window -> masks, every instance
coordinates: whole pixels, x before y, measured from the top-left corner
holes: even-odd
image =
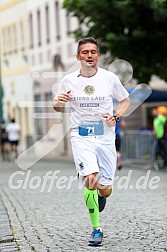
[[[53,98],[53,94],[51,91],[50,93],[46,93],[45,96],[46,107],[45,111],[46,113],[53,112],[52,106],[52,102],[54,97]]]
[[[54,112],[52,106],[52,102],[54,97],[53,93],[49,92],[51,93],[46,93],[45,96],[45,101],[46,105],[45,109],[45,113],[49,115],[50,114],[48,113],[52,113]],[[48,115],[48,117],[45,122],[46,124],[46,130],[49,131],[53,125],[54,123],[54,121],[52,117],[51,119]]]
[[[42,53],[39,53],[39,64],[42,64],[43,62],[43,57]]]
[[[67,31],[67,35],[70,35],[71,29],[71,19],[69,14],[67,11],[66,16],[66,23]]]
[[[39,88],[40,86],[40,82],[38,81],[34,81],[34,88]]]
[[[50,34],[49,19],[49,8],[47,5],[45,8],[46,22],[46,42],[49,43],[50,41]]]
[[[11,25],[10,29],[11,37],[11,53],[14,53],[15,51],[14,38],[14,25]]]
[[[14,81],[11,81],[10,86],[10,93],[11,95],[15,95],[15,85]]]
[[[32,55],[31,59],[31,63],[34,67],[35,63],[35,57],[36,56]]]
[[[40,119],[36,118],[35,123],[35,131],[37,139],[38,141],[43,135],[43,124],[42,124]],[[42,113],[42,109],[40,104],[41,102],[41,95],[39,94],[34,96],[35,101],[35,105],[34,112],[37,113]]]
[[[17,53],[17,33],[16,24],[14,24],[13,30],[14,44],[14,52]]]
[[[24,51],[25,47],[25,43],[24,32],[24,24],[22,20],[20,23],[21,40],[21,43],[20,41],[21,46],[21,50]]]
[[[72,57],[73,56],[72,43],[68,43],[67,46],[68,57]]]
[[[42,112],[41,103],[41,95],[35,95],[34,99],[35,97],[35,113],[41,113]]]
[[[39,10],[37,12],[37,23],[38,37],[38,46],[41,46],[41,14]]]
[[[34,47],[33,40],[34,40],[33,37],[33,17],[31,13],[29,16],[29,37],[30,35],[29,40],[29,45],[31,49]]]
[[[55,4],[55,11],[56,25],[57,39],[58,41],[60,38],[60,24],[59,9],[59,2],[56,1]]]
[[[10,27],[8,27],[7,30],[7,51],[9,55],[11,52],[11,38]]]
[[[16,38],[15,29],[15,25],[14,23],[11,27],[12,37],[12,53],[15,53],[16,51]]]
[[[47,61],[50,62],[51,58],[51,51],[49,49],[47,52]]]
[[[3,54],[5,57],[6,53],[6,29],[4,28],[2,32],[3,36],[2,35],[3,43]]]
[[[47,93],[45,95],[45,100],[50,103],[51,101],[52,103],[52,101],[54,97],[53,98],[53,93],[51,92]]]

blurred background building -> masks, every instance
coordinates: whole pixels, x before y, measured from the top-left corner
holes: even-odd
[[[33,81],[30,74],[30,64],[28,58],[29,49],[28,44],[28,35],[27,31],[28,27],[27,10],[24,1],[6,1],[2,0],[4,1],[0,1],[0,13],[1,11],[0,19],[1,27],[0,31],[1,37],[1,79],[3,90],[4,95],[3,100],[3,116],[6,122],[11,118],[15,117],[16,121],[20,123],[22,130],[22,147],[25,148],[26,138],[34,133],[34,125],[32,115],[32,108],[26,106],[23,108],[19,107],[19,102],[32,100]]]
[[[76,29],[79,24],[77,19],[70,17],[66,10],[62,8],[62,1],[58,0],[27,0],[0,0],[0,14],[1,58],[1,81],[4,94],[3,101],[3,117],[7,123],[11,117],[15,117],[16,121],[20,123],[22,131],[22,135],[21,148],[24,149],[30,146],[34,142],[46,135],[53,125],[55,118],[46,115],[54,112],[52,108],[52,102],[54,95],[52,88],[54,83],[54,90],[56,91],[63,75],[75,62],[76,44],[71,33],[73,29]],[[55,145],[56,135],[64,134],[62,125],[60,132],[52,131],[47,135],[49,143]],[[59,145],[59,150],[62,155],[67,151],[67,145],[65,140]],[[36,116],[34,117],[34,112]],[[46,141],[45,146],[46,149]]]

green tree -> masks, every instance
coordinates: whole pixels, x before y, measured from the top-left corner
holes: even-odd
[[[152,74],[154,74],[167,81],[167,34],[166,30],[167,26],[167,0],[64,0],[64,7],[74,16],[78,18],[81,24],[86,25],[86,32],[79,29],[74,32],[77,39],[84,36],[92,36],[99,39],[100,43],[101,53],[109,52],[112,56],[111,61],[116,58],[120,58],[128,61],[133,67],[134,72],[133,76],[140,82],[148,82]]]

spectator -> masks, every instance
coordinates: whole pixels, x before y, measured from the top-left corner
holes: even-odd
[[[7,135],[5,122],[2,118],[0,124],[0,144],[1,152],[2,160],[7,160],[8,148],[7,149],[8,145],[7,147],[8,143],[8,137]]]
[[[165,157],[164,162],[164,167],[162,168],[167,169],[167,108],[166,110],[166,114],[165,112],[166,120],[166,121],[164,125],[164,150],[165,148],[164,157]]]
[[[117,169],[121,170],[120,169],[122,168],[123,162],[122,164],[121,149],[121,130],[125,129],[126,125],[126,122],[121,118],[120,117],[120,121],[116,123],[115,130],[116,137],[115,140],[116,149],[117,157]]]
[[[158,159],[159,157],[160,156],[164,162],[165,165],[165,150],[164,131],[164,127],[166,120],[166,118],[164,114],[166,113],[166,107],[162,106],[161,106],[157,108],[152,110],[153,120],[153,126],[154,134],[156,139],[155,152],[155,159]]]
[[[18,155],[18,146],[20,138],[21,131],[20,126],[19,124],[15,122],[15,119],[11,119],[9,124],[7,125],[6,130],[8,134],[8,138],[10,145],[10,149],[11,155],[13,154],[15,159],[17,159]]]

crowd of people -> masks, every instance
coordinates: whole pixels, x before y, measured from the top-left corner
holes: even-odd
[[[14,118],[11,118],[10,122],[7,125],[3,119],[1,119],[0,126],[0,148],[1,152],[2,160],[10,161],[12,159],[17,159],[18,155],[18,146],[20,138],[21,132],[20,126],[17,122],[16,123]]]

